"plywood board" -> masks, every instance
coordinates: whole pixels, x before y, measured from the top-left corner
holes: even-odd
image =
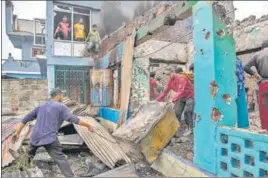
[[[129,103],[130,94],[132,73],[133,54],[134,50],[134,44],[136,32],[133,29],[132,35],[127,37],[126,41],[124,43],[124,50],[122,59],[122,63],[121,84],[123,85],[121,85],[120,110],[120,114],[118,123],[118,127],[119,127],[126,121]]]
[[[144,155],[146,159],[150,164],[154,162],[156,160],[160,153],[165,147],[175,134],[179,127],[179,122],[176,117],[174,112],[170,109],[154,127],[148,134],[144,139],[142,139],[140,144],[141,146],[141,150]]]

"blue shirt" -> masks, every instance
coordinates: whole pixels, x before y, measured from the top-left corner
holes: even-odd
[[[50,144],[57,140],[57,134],[60,127],[64,121],[67,121],[72,123],[77,124],[79,123],[79,119],[77,116],[73,115],[71,111],[68,107],[61,103],[54,101],[49,101],[45,103],[40,105],[27,115],[23,119],[22,123],[25,124],[30,121],[32,121],[36,119],[36,122],[31,135],[30,140],[31,144],[35,146],[40,146]]]
[[[237,91],[238,97],[240,96],[241,92],[244,88],[244,83],[245,79],[243,66],[241,60],[238,58],[237,57],[236,63],[236,67],[237,83]]]

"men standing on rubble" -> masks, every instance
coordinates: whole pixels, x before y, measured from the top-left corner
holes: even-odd
[[[158,95],[157,88],[157,83],[155,79],[156,72],[155,74],[155,72],[151,72],[150,75],[150,100],[154,100],[156,99]]]
[[[158,94],[161,93],[164,89],[164,87],[161,83],[161,78],[159,77],[156,78],[157,84],[157,90]]]
[[[259,90],[258,94],[257,95],[257,99],[259,104],[259,108],[261,123],[263,129],[267,129],[268,131],[268,118],[267,120],[268,111],[265,105],[268,101],[268,52],[268,40],[267,40],[262,43],[262,51],[259,52],[252,57],[252,58],[244,67],[245,72],[253,76],[258,80]],[[256,73],[250,68],[254,66],[256,68],[257,72],[258,73]]]
[[[155,100],[159,102],[163,100],[169,92],[171,89],[175,92],[173,96],[172,97],[172,102],[175,104],[174,108],[176,116],[179,121],[181,120],[181,116],[184,110],[184,116],[188,131],[192,132],[193,123],[194,103],[194,90],[193,85],[189,79],[185,76],[180,74],[177,74],[172,71],[171,72],[170,77],[167,83],[166,87],[162,93],[162,94]]]
[[[99,49],[100,41],[101,41],[99,33],[97,29],[97,25],[94,24],[92,27],[92,31],[89,32],[86,40],[87,42],[91,42],[90,43],[88,47],[88,51],[89,53],[93,51],[94,52],[98,53]]]
[[[62,152],[61,145],[57,137],[58,130],[64,121],[66,121],[83,126],[87,127],[89,131],[93,131],[93,127],[88,123],[80,119],[76,116],[72,114],[70,109],[65,105],[61,103],[63,99],[63,92],[59,89],[53,89],[50,94],[51,100],[45,103],[40,105],[27,115],[26,115],[22,121],[18,126],[16,131],[13,137],[13,141],[17,141],[22,130],[27,123],[36,119],[36,122],[30,138],[30,147],[28,152],[29,156],[29,163],[35,155],[38,148],[43,146],[58,166],[65,177],[74,177],[74,174],[71,169],[70,165]]]
[[[252,58],[244,67],[245,72],[253,76],[258,80],[260,80],[259,83],[259,85],[262,81],[267,80],[268,80],[268,40],[262,43],[262,51],[259,52],[252,57]],[[257,72],[258,73],[256,73],[250,68],[254,66],[256,68]]]

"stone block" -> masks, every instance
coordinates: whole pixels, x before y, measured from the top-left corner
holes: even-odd
[[[21,85],[20,88],[20,90],[29,90],[31,88],[27,85]]]
[[[30,96],[29,95],[25,95],[23,96],[18,100],[23,101],[30,101]]]
[[[36,83],[36,81],[35,80],[27,79],[25,81],[26,86],[27,85],[37,84]]]
[[[40,90],[41,88],[41,86],[39,85],[31,85],[31,89],[34,90]]]

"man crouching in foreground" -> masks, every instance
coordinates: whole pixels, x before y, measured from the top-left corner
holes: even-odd
[[[36,152],[39,147],[43,146],[61,170],[62,174],[67,177],[74,177],[74,174],[71,169],[70,165],[62,152],[61,145],[57,137],[58,130],[64,121],[66,121],[83,126],[87,127],[89,131],[93,131],[93,127],[88,123],[80,119],[76,116],[72,114],[70,109],[68,107],[61,103],[63,99],[63,92],[59,89],[53,89],[50,94],[51,98],[49,101],[40,105],[27,115],[26,115],[22,121],[18,126],[14,136],[13,137],[13,141],[17,141],[22,130],[28,121],[32,121],[36,118],[36,122],[32,133],[30,139],[30,147],[28,153],[30,158],[29,162],[35,156]]]

